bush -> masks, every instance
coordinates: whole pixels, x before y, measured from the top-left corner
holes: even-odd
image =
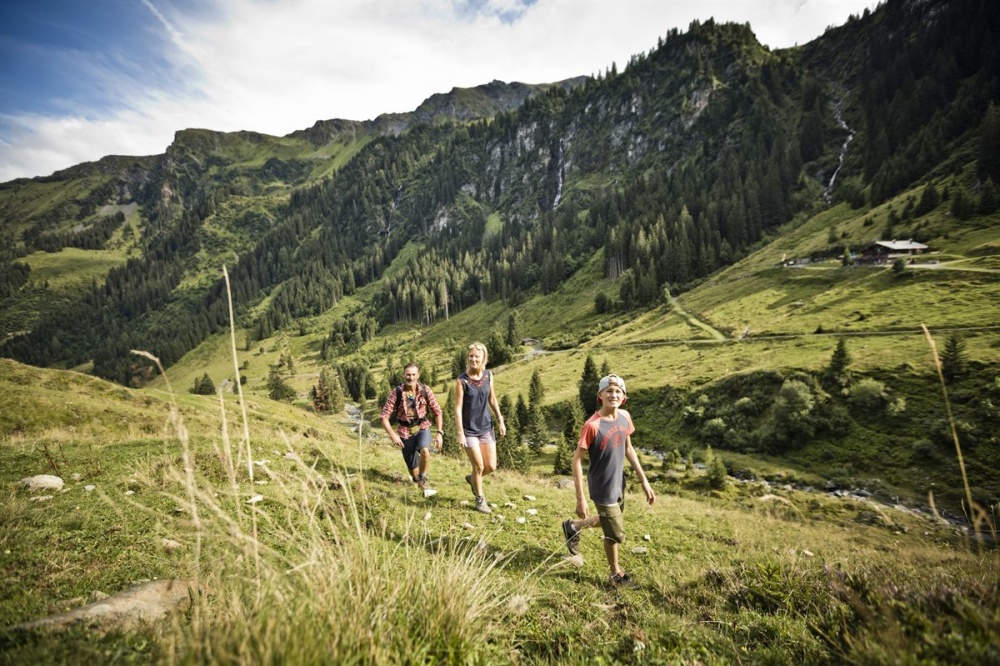
[[[707,470],[707,479],[710,486],[714,489],[721,489],[726,486],[728,474],[724,463],[720,456],[714,452],[710,446],[706,449],[705,456],[705,463]]]
[[[888,401],[888,396],[885,389],[885,385],[881,382],[872,378],[864,378],[850,386],[848,394],[848,402],[854,407],[867,410],[880,410]]]
[[[774,436],[778,441],[788,442],[795,438],[809,438],[815,433],[815,424],[813,420],[813,409],[816,403],[816,399],[809,385],[799,379],[788,379],[783,384],[774,402]]]

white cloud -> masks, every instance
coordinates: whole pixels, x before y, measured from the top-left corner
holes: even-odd
[[[95,118],[91,113],[59,118],[3,117],[11,133],[0,142],[0,181],[46,173],[110,154],[144,155],[164,152],[175,131],[193,126],[228,132],[245,128],[279,136],[328,118],[370,119],[382,113],[411,111],[433,93],[499,80],[538,83],[601,72],[616,61],[620,70],[632,55],[650,50],[671,27],[686,30],[692,19],[749,22],[760,40],[775,49],[806,42],[873,3],[867,0],[732,0],[693,2],[642,0],[541,0],[528,6],[518,0],[494,0],[472,5],[440,0],[378,2],[295,0],[284,2],[220,2],[211,14],[184,14],[185,4],[169,5],[163,0],[143,0],[171,48],[165,53],[174,75],[150,81],[148,89],[137,89],[135,76],[101,75],[101,89],[113,91],[125,108]]]

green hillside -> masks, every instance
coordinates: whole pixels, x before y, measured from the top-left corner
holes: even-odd
[[[1000,500],[1000,106],[1000,12],[977,0],[893,0],[795,49],[769,51],[746,25],[696,22],[601,76],[537,86],[496,82],[432,97],[410,114],[387,114],[367,123],[328,119],[284,137],[185,128],[162,156],[106,158],[45,177],[0,184],[0,474],[9,491],[0,513],[4,574],[0,606],[0,654],[10,663],[124,662],[431,663],[982,664],[1000,662],[996,510]],[[434,497],[420,497],[381,432],[377,410],[411,360],[445,405],[469,342],[485,341],[510,433],[500,441],[501,469],[486,481],[494,517],[472,511],[448,414],[446,451],[433,462]],[[582,569],[564,561],[558,524],[573,510],[565,462],[597,377],[605,371],[625,376],[640,455],[660,499],[650,508],[629,491],[627,565],[641,583],[637,591],[609,590],[597,537],[586,544]],[[55,639],[11,627],[153,577],[203,582],[205,591],[172,624],[104,635],[81,629]],[[345,411],[320,415],[311,397],[324,372],[347,401]],[[62,475],[68,486],[44,501],[20,488],[20,478],[43,473]],[[904,239],[920,251],[886,250]]]
[[[485,482],[495,513],[487,517],[472,510],[463,476],[468,466],[450,455],[434,456],[430,474],[438,495],[424,499],[407,479],[397,453],[380,434],[359,439],[348,422],[259,397],[247,398],[249,449],[242,441],[243,421],[233,397],[226,397],[225,422],[214,397],[130,390],[72,372],[39,370],[7,361],[0,363],[0,387],[22,416],[0,445],[1,475],[8,490],[0,522],[3,557],[0,652],[9,663],[61,663],[86,659],[144,662],[237,660],[300,663],[320,661],[576,663],[595,660],[718,663],[891,663],[903,655],[925,663],[988,664],[1000,654],[996,555],[934,516],[863,499],[736,480],[715,488],[693,462],[641,457],[658,496],[651,508],[630,493],[623,564],[640,584],[635,590],[611,590],[597,536],[584,534],[581,561],[566,559],[558,523],[572,512],[572,490],[557,486],[549,469],[551,449],[526,472],[501,470]],[[125,631],[17,630],[14,625],[77,606],[148,579],[196,580],[205,592],[172,620]],[[67,482],[62,492],[33,494],[19,488],[16,480],[39,473],[59,474]],[[777,480],[797,473],[772,462],[766,472]]]

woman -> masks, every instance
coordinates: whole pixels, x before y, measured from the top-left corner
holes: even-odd
[[[466,478],[475,497],[475,507],[477,511],[488,514],[492,512],[483,493],[482,478],[495,470],[497,465],[496,442],[491,411],[496,414],[498,434],[502,437],[506,434],[505,422],[499,408],[491,373],[486,368],[488,357],[487,347],[479,341],[468,346],[467,368],[456,380],[455,418],[459,442],[471,463],[472,471]]]

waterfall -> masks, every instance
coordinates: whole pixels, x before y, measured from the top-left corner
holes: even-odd
[[[842,167],[848,148],[854,137],[854,133],[844,120],[841,111],[843,101],[843,97],[836,105],[835,110],[835,120],[844,130],[848,132],[848,135],[841,147],[838,161],[838,165],[831,177],[823,195],[827,203],[831,203],[831,194],[838,174]]]
[[[563,164],[562,166],[563,149],[562,140],[560,140],[558,146],[556,157],[556,191],[551,209],[556,209],[561,199],[561,195],[563,187]]]

